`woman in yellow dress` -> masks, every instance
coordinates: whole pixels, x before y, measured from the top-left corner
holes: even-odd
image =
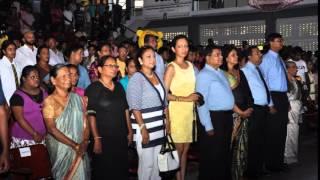
[[[172,44],[172,50],[175,54],[175,60],[168,65],[165,73],[164,80],[166,88],[168,92],[169,107],[170,127],[171,135],[176,146],[179,155],[180,161],[180,171],[177,172],[176,177],[177,180],[185,180],[185,175],[187,160],[187,155],[190,144],[193,140],[192,135],[193,124],[194,114],[194,103],[200,98],[195,92],[195,85],[196,81],[194,68],[192,64],[185,60],[188,54],[189,46],[187,37],[183,35],[178,35],[173,39]]]

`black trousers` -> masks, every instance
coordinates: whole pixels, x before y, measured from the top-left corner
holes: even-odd
[[[233,122],[232,111],[210,111],[211,120],[214,128],[214,135],[209,137],[203,127],[200,128],[200,136],[199,140],[200,148],[200,155],[199,176],[199,180],[227,180],[231,179],[231,152],[230,148],[232,131],[233,127]]]
[[[279,170],[283,167],[285,146],[287,131],[288,115],[288,111],[289,105],[288,98],[286,92],[271,92],[272,99],[275,107],[277,111],[275,114],[269,114],[268,119],[266,125],[267,134],[266,145],[266,157],[265,161],[267,169],[272,170]]]
[[[249,119],[248,126],[248,157],[247,176],[250,177],[255,177],[259,175],[262,171],[263,164],[264,160],[264,155],[265,143],[267,135],[266,126],[268,113],[269,109],[268,106],[264,106],[254,105],[253,108],[254,110],[252,114]]]

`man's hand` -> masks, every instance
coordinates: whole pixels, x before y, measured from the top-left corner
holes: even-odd
[[[272,114],[275,114],[277,111],[275,107],[274,106],[270,106],[269,108],[269,112]]]
[[[210,130],[208,131],[207,132],[208,137],[209,136],[213,136],[214,134],[214,130]]]

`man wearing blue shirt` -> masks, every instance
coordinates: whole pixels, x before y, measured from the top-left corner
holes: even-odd
[[[221,49],[217,47],[210,47],[206,49],[206,66],[198,73],[196,84],[196,91],[203,95],[204,103],[202,106],[198,107],[198,111],[202,127],[200,134],[200,154],[199,179],[202,180],[212,180],[216,179],[223,180],[229,179],[231,171],[230,165],[231,159],[230,148],[233,123],[232,110],[234,106],[234,99],[232,91],[223,71],[219,68],[222,64],[222,58]]]
[[[287,95],[288,85],[287,75],[284,63],[279,54],[279,52],[283,46],[283,40],[281,35],[277,33],[272,33],[267,37],[267,42],[271,48],[269,50],[263,57],[262,63],[259,66],[263,75],[271,95],[271,100],[269,106],[270,111],[266,125],[266,131],[267,135],[266,142],[266,161],[265,163],[268,170],[277,172],[284,170],[284,154],[286,138],[287,130],[288,116],[289,104]]]
[[[257,178],[262,173],[264,156],[260,153],[264,151],[265,145],[264,141],[266,137],[266,133],[265,129],[267,121],[268,112],[269,110],[268,105],[271,100],[269,91],[266,83],[259,68],[262,59],[262,55],[260,51],[257,46],[250,46],[247,51],[249,60],[241,70],[243,71],[248,81],[249,86],[253,96],[254,102],[253,108],[254,110],[252,114],[249,119],[248,130],[248,159],[247,176],[250,178]]]

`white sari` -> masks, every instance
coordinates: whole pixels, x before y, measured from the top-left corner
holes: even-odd
[[[288,114],[289,120],[287,127],[287,133],[284,160],[285,163],[290,164],[298,162],[298,146],[299,128],[299,124],[297,123],[301,122],[302,118],[302,111],[303,113],[301,98],[301,89],[298,84],[296,80],[295,79],[289,82],[291,87],[289,92],[287,93],[291,108],[291,109]]]

